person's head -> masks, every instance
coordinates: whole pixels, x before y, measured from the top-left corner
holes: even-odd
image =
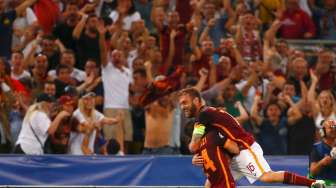
[[[36,99],[36,103],[40,105],[41,110],[48,114],[50,114],[53,104],[55,100],[54,98],[45,93],[42,93],[38,95]]]
[[[202,100],[200,94],[196,89],[192,88],[188,88],[181,91],[180,90],[179,97],[179,103],[183,112],[185,116],[185,117],[190,118],[195,117],[198,115],[199,111],[202,106]]]
[[[332,91],[327,90],[323,90],[318,96],[318,100],[320,108],[322,109],[320,110],[327,109],[332,110],[335,106],[335,99],[332,93],[330,92]]]
[[[151,16],[151,20],[154,24],[155,25],[162,25],[160,24],[164,23],[166,16],[166,14],[163,8],[158,6],[159,7],[153,7],[152,10]]]
[[[62,110],[64,110],[70,113],[71,115],[76,107],[75,104],[76,104],[73,98],[69,96],[65,95],[62,96],[58,99],[58,103],[62,106]]]
[[[284,85],[283,89],[283,93],[284,95],[288,95],[288,96],[292,97],[296,95],[295,88],[295,84],[293,82],[287,81]]]
[[[210,40],[206,40],[201,43],[201,47],[202,53],[203,53],[208,56],[209,56],[213,55],[214,51],[214,45],[212,41]]]
[[[168,25],[173,28],[177,28],[178,25],[180,21],[180,17],[178,12],[176,11],[172,11],[168,13],[168,17],[167,22],[168,20]]]
[[[133,84],[140,87],[146,87],[146,86],[148,83],[146,70],[144,69],[138,69],[133,72]]]
[[[308,68],[307,61],[303,58],[299,58],[301,57],[297,58],[292,61],[293,69],[294,76],[297,78],[301,78],[301,79],[306,75],[308,70],[306,69]]]
[[[138,57],[134,59],[133,62],[132,66],[133,70],[143,69],[144,67],[144,59]]]
[[[281,113],[281,108],[278,103],[274,102],[272,102],[268,104],[265,109],[266,111],[266,116],[270,121],[274,121],[279,120]]]
[[[237,2],[236,8],[236,12],[238,17],[247,13],[248,12],[248,8],[244,2],[239,2],[238,4]]]
[[[61,64],[59,64],[56,69],[56,74],[58,79],[64,82],[68,82],[71,78],[71,74],[70,70],[71,71],[69,66]]]
[[[126,37],[126,39],[125,37],[123,41],[122,39],[121,45],[121,49],[124,51],[130,51],[132,48],[132,42],[130,38],[131,37]]]
[[[86,62],[85,67],[85,71],[86,75],[95,74],[97,77],[99,73],[99,71],[98,73],[99,67],[98,69],[96,61],[92,59],[88,59]]]
[[[223,91],[223,95],[225,100],[232,101],[236,95],[237,91],[237,89],[234,83],[230,83]]]
[[[278,40],[280,41],[277,41],[275,45],[277,52],[283,56],[286,55],[288,55],[288,51],[289,49],[287,41],[283,40]]]
[[[60,59],[60,64],[66,65],[70,67],[72,69],[74,67],[76,59],[75,61],[75,55],[73,51],[71,50],[64,50],[66,51],[62,52]]]
[[[216,11],[216,7],[214,3],[209,1],[205,3],[203,7],[203,13],[205,18],[208,19],[214,18]]]
[[[231,65],[231,61],[229,57],[223,56],[222,55],[219,59],[218,63],[218,67],[220,67],[220,69],[223,73],[223,74],[227,75],[229,74],[232,67]]]
[[[56,92],[56,86],[54,82],[50,81],[46,82],[44,84],[43,92],[50,96],[55,96]]]
[[[55,52],[55,37],[54,37],[51,35],[45,35],[42,37],[41,46],[43,54],[48,55],[46,56],[51,57]]]
[[[97,29],[99,21],[98,17],[94,14],[90,14],[87,19],[86,25],[86,29],[90,32],[92,33],[96,33],[97,31]]]
[[[93,92],[85,92],[81,94],[80,103],[79,101],[80,105],[79,106],[81,110],[88,111],[93,111],[95,108],[95,100],[96,94]]]
[[[36,73],[41,74],[47,73],[46,72],[48,68],[48,59],[46,55],[41,53],[37,55],[36,54],[34,66],[34,71],[35,69]]]
[[[323,0],[323,4],[325,9],[330,10],[331,10],[336,8],[336,1],[334,0]]]
[[[155,36],[149,36],[148,38],[147,36],[146,44],[145,42],[146,48],[151,49],[156,49],[157,47],[157,41]]]
[[[108,142],[106,144],[106,149],[108,154],[117,154],[120,150],[120,145],[117,140],[116,140],[112,138],[113,139],[108,140]]]
[[[334,51],[332,51],[328,49],[323,49],[318,55],[318,63],[316,65],[316,71],[320,73],[320,74],[324,74],[328,72],[329,71],[331,66],[333,62],[334,56],[335,56],[333,52]]]
[[[329,140],[331,141],[335,141],[336,139],[336,120],[335,120],[329,119],[331,120],[324,120],[322,124],[323,134],[324,134],[324,138]]]
[[[123,65],[123,55],[122,51],[121,51],[117,49],[113,50],[111,55],[112,61],[112,63],[115,65],[113,66],[120,67]]]
[[[66,18],[66,24],[70,26],[75,26],[78,22],[78,13],[77,15],[78,10],[78,6],[75,2],[71,2],[66,5],[65,12],[69,13],[68,14],[68,16]]]
[[[17,52],[13,52],[11,56],[11,65],[13,69],[19,69],[23,68],[23,53],[19,51],[15,51]]]
[[[241,24],[245,31],[249,32],[254,30],[256,27],[257,21],[256,23],[257,19],[256,17],[255,17],[253,13],[247,12],[249,13],[247,13],[242,16],[241,15],[242,22]]]

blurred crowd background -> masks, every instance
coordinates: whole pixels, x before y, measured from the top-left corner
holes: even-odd
[[[188,147],[193,127],[193,120],[183,118],[176,93],[169,93],[143,106],[139,99],[156,84],[165,89],[195,87],[201,92],[206,104],[224,109],[235,117],[245,129],[253,134],[267,155],[309,155],[314,143],[321,140],[322,120],[336,119],[335,82],[336,65],[334,52],[336,35],[336,0],[120,0],[0,0],[0,153],[10,153],[16,150],[28,154],[40,154],[45,153],[87,155],[96,154],[189,154]],[[44,150],[39,150],[40,144]]]

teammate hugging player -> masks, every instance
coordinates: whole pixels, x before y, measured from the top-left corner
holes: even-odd
[[[245,176],[251,184],[258,180],[269,183],[280,183],[305,186],[317,188],[324,188],[326,183],[322,180],[314,180],[286,171],[280,171],[276,172],[272,171],[264,157],[262,149],[250,133],[246,132],[235,119],[233,116],[222,110],[211,107],[207,107],[202,105],[200,94],[198,91],[192,88],[188,88],[181,91],[179,97],[179,102],[184,113],[187,118],[196,117],[196,122],[189,149],[193,152],[197,152],[201,147],[201,141],[205,136],[205,140],[212,135],[207,136],[211,131],[215,130],[227,138],[224,144],[228,141],[233,141],[238,145],[240,150],[239,154],[233,157],[232,158],[230,163],[232,172],[235,180],[239,179],[243,176]],[[204,169],[213,170],[209,164],[218,163],[218,161],[207,161],[208,159],[204,158]],[[224,156],[223,149],[216,150]],[[230,183],[224,185],[223,187],[231,187]],[[218,142],[217,146],[221,147],[223,143]],[[230,181],[230,177],[228,179],[222,181]],[[210,183],[213,183],[210,178]],[[202,144],[206,147],[209,146]]]

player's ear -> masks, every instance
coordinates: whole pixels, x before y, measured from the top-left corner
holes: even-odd
[[[201,103],[200,99],[196,97],[191,101],[195,104],[197,104]]]

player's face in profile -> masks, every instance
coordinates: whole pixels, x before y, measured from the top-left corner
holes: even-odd
[[[181,108],[185,116],[185,117],[190,118],[195,117],[196,112],[197,110],[196,106],[193,102],[192,96],[191,98],[189,95],[182,95],[181,97],[180,95],[179,101]]]

